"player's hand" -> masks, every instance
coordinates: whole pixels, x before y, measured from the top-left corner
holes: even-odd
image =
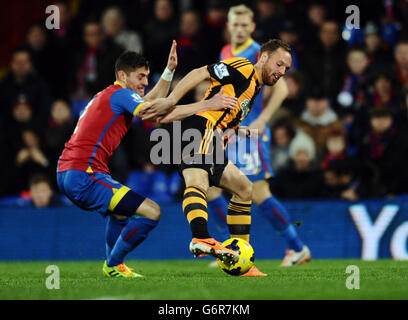
[[[171,99],[165,98],[160,98],[154,100],[142,107],[143,108],[139,111],[138,116],[143,120],[151,120],[156,118],[161,115],[164,115],[171,111],[171,110],[174,106],[174,104]]]
[[[237,108],[238,100],[236,97],[224,94],[224,88],[221,88],[220,92],[215,95],[210,99],[208,100],[209,106],[209,110],[221,110],[226,108],[231,109]]]
[[[167,67],[170,71],[174,71],[176,68],[178,63],[177,52],[177,44],[175,40],[173,40],[171,49],[169,55],[168,60]]]

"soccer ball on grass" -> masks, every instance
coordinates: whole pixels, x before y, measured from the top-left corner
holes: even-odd
[[[221,269],[225,272],[230,275],[237,276],[241,275],[247,272],[254,264],[254,251],[251,245],[246,241],[242,239],[236,238],[230,238],[222,243],[223,247],[236,251],[239,255],[239,261],[231,265],[224,264],[221,260],[217,259],[218,264]]]

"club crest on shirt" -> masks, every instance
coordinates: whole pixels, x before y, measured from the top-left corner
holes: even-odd
[[[242,101],[240,105],[242,110],[242,118],[245,118],[247,116],[248,112],[248,108],[250,103],[249,99],[244,99],[246,100]]]

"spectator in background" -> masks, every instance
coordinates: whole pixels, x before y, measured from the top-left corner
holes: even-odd
[[[392,73],[385,71],[378,71],[373,74],[370,87],[367,93],[366,102],[366,106],[370,109],[374,107],[380,107],[386,105],[390,107],[395,115],[399,112],[400,96],[398,87]]]
[[[35,174],[30,177],[29,182],[29,188],[31,199],[31,205],[36,208],[42,208],[60,206],[61,202],[60,198],[53,190],[52,185],[49,179],[46,175],[40,174]]]
[[[30,51],[30,55],[32,59],[33,68],[45,81],[49,89],[50,95],[54,96],[66,96],[67,85],[66,76],[60,69],[60,56],[61,52],[55,47],[49,39],[49,37],[43,24],[37,23],[30,26],[27,33],[25,47]]]
[[[76,37],[80,33],[77,29],[76,25],[73,21],[71,13],[68,7],[68,4],[64,1],[57,1],[54,5],[58,6],[59,12],[59,28],[52,29],[51,33],[54,41],[57,46],[62,49],[62,52],[70,52],[74,48],[78,48],[80,44],[80,40]]]
[[[301,62],[303,72],[305,73],[306,83],[322,88],[325,95],[331,99],[336,98],[339,91],[340,91],[344,77],[345,69],[345,49],[344,45],[341,41],[340,34],[340,30],[338,24],[334,21],[328,20],[323,23],[319,31],[319,41],[316,46],[305,52],[303,62]]]
[[[297,199],[306,198],[314,198],[319,197],[323,183],[321,172],[314,163],[316,152],[313,140],[303,132],[299,131],[291,143],[289,149],[289,153],[291,160],[288,168],[279,172],[274,179],[270,180],[271,192],[276,196],[282,198],[293,198]]]
[[[322,2],[313,1],[309,6],[307,10],[307,14],[306,21],[302,25],[302,34],[301,36],[303,44],[311,45],[312,46],[318,43],[318,37],[319,31],[326,20],[327,16],[327,9]]]
[[[380,19],[381,21],[381,30],[382,36],[385,42],[392,47],[394,47],[396,42],[398,38],[398,34],[401,26],[400,23],[395,20],[396,13],[397,9],[393,6],[393,2],[405,2],[403,1],[391,1],[387,0],[383,2],[384,6],[384,10]]]
[[[381,187],[375,184],[372,178],[373,174],[372,170],[368,167],[359,166],[355,160],[356,159],[346,158],[344,159],[334,160],[330,162],[323,172],[324,178],[324,186],[322,190],[321,196],[327,198],[340,198],[352,201],[356,201],[363,197],[365,198],[381,195]]]
[[[366,87],[369,62],[368,57],[363,48],[355,47],[349,50],[347,54],[347,60],[348,72],[345,76],[342,90],[337,97],[337,101],[339,106],[339,113],[343,118],[344,121],[349,124],[353,122],[355,113],[365,102],[365,91]]]
[[[9,127],[7,131],[12,133],[12,135],[17,136],[16,132],[13,132],[13,129],[16,129],[18,131],[26,126],[34,125],[32,107],[29,102],[24,96],[20,96],[16,102],[13,106],[12,111],[12,122]]]
[[[270,39],[277,38],[283,22],[282,10],[280,10],[279,2],[274,0],[258,0],[256,3],[256,18],[255,16],[256,29],[252,37],[258,42],[263,43]]]
[[[145,55],[152,61],[150,70],[153,75],[158,73],[158,77],[160,77],[162,71],[166,65],[168,57],[168,48],[171,44],[172,40],[176,37],[178,30],[177,21],[175,17],[173,3],[169,0],[156,0],[154,4],[154,12],[153,17],[148,20],[144,25],[144,35]]]
[[[55,170],[55,167],[51,167],[43,146],[40,136],[35,129],[27,128],[22,131],[21,138],[22,143],[21,143],[20,147],[15,155],[14,166],[10,168],[13,172],[12,179],[9,184],[15,193],[19,193],[23,190],[28,190],[28,177],[34,172],[40,172],[48,175]]]
[[[290,45],[292,50],[292,61],[291,70],[299,70],[299,53],[302,52],[303,46],[300,44],[299,39],[299,35],[297,31],[293,22],[289,20],[286,20],[283,24],[281,29],[279,33],[279,38]]]
[[[1,188],[4,194],[13,194],[17,193],[21,190],[18,186],[19,183],[14,176],[15,172],[15,157],[20,148],[22,143],[21,140],[22,134],[25,129],[35,127],[35,121],[33,121],[32,108],[31,106],[24,96],[21,96],[12,107],[12,118],[7,121],[3,126],[0,141],[3,150],[7,150],[7,152],[3,152],[1,157],[2,178],[8,183],[2,183],[7,187]]]
[[[370,110],[370,120],[371,130],[364,139],[360,149],[360,160],[366,166],[372,166],[377,169],[378,183],[385,188],[385,194],[391,195],[408,192],[408,176],[406,168],[408,156],[408,141],[406,133],[402,128],[397,128],[394,123],[391,110],[386,107],[381,107]]]
[[[25,129],[30,128],[34,128],[38,129],[42,127],[37,124],[33,116],[32,106],[28,100],[24,96],[20,96],[13,106],[12,109],[12,117],[5,125],[5,131],[3,135],[7,137],[8,148],[12,153],[17,151],[20,146],[20,137],[22,137],[22,133]]]
[[[335,128],[342,129],[342,124],[337,115],[330,106],[329,98],[323,94],[318,88],[313,89],[306,100],[306,108],[301,115],[300,119],[296,119],[294,122],[295,126],[300,128],[313,139],[319,152],[323,151],[327,135]]]
[[[74,72],[71,77],[71,94],[73,99],[81,99],[85,100],[89,99],[98,92],[104,89],[115,81],[113,70],[117,57],[123,52],[123,48],[113,43],[111,39],[104,39],[100,25],[95,22],[89,22],[85,24],[83,37],[84,43],[84,48],[77,53],[73,70]]]
[[[143,46],[141,36],[137,33],[133,31],[126,30],[126,23],[125,18],[121,10],[117,7],[110,7],[105,10],[102,16],[102,25],[105,33],[107,37],[112,39],[118,45],[129,51],[135,51],[142,54],[143,52]]]
[[[70,107],[66,101],[58,99],[53,102],[51,108],[50,118],[48,122],[48,125],[45,130],[45,134],[44,139],[51,167],[56,167],[59,156],[64,148],[64,144],[68,141],[73,132],[75,125]]]
[[[12,173],[10,168],[13,168],[14,158],[13,160],[13,155],[8,146],[10,142],[7,138],[7,136],[3,133],[7,132],[2,122],[0,122],[0,150],[8,150],[8,152],[4,152],[0,158],[0,175],[2,178],[2,183],[0,183],[0,197],[2,197],[13,193],[14,190],[11,190],[9,181],[12,181]]]
[[[289,147],[296,133],[294,129],[291,125],[289,121],[281,120],[274,124],[272,129],[271,152],[271,165],[275,173],[276,174],[288,167],[290,160],[289,151]]]
[[[177,53],[179,58],[182,62],[175,72],[179,76],[183,76],[193,69],[215,61],[210,61],[207,53],[209,45],[203,31],[201,18],[198,12],[194,10],[186,10],[181,14],[180,23],[180,30],[179,34],[176,38],[177,44]]]
[[[372,22],[368,22],[364,29],[364,43],[366,52],[367,52],[370,65],[374,68],[383,68],[392,63],[392,55],[389,48],[388,44],[383,41],[379,32],[379,28]]]
[[[344,131],[338,129],[334,129],[328,133],[326,139],[324,153],[324,157],[321,166],[323,169],[327,169],[332,161],[341,160],[346,159],[347,155],[347,143]]]
[[[386,106],[390,108],[394,116],[398,115],[400,111],[400,96],[398,86],[396,86],[396,81],[392,74],[388,71],[378,70],[372,73],[367,79],[366,89],[364,93],[364,99],[362,108],[356,108],[353,122],[348,129],[348,135],[350,144],[356,148],[360,145],[365,136],[370,131],[370,118],[369,113],[371,109]]]
[[[219,53],[224,45],[223,32],[227,18],[227,12],[225,3],[221,0],[210,0],[206,13],[205,18],[205,31],[207,38],[211,39],[211,44],[212,45],[208,46],[209,51],[207,52],[209,61],[215,61],[219,60]]]
[[[403,90],[402,99],[399,112],[397,118],[396,117],[398,127],[406,129],[407,132],[408,130],[408,88]]]
[[[324,177],[324,186],[321,193],[322,197],[329,198],[342,198],[342,194],[347,188],[348,192],[344,194],[346,198],[351,201],[354,201],[358,199],[358,197],[353,187],[349,185],[352,180],[352,174],[349,169],[350,168],[345,166],[343,160],[332,160],[324,169],[323,175]]]
[[[406,40],[401,40],[396,44],[394,58],[395,56],[395,63],[396,71],[398,78],[400,84],[402,88],[408,88],[408,39],[404,39]]]
[[[74,20],[69,8],[67,1],[58,1],[54,4],[59,8],[59,28],[48,31],[49,41],[58,53],[56,63],[58,65],[57,70],[57,75],[58,81],[54,82],[52,89],[60,82],[60,86],[53,94],[53,98],[61,98],[68,99],[70,95],[70,75],[75,62],[75,56],[80,49],[82,44],[81,38],[82,30],[81,31],[82,24]],[[60,63],[62,61],[65,63]]]
[[[301,72],[289,71],[285,74],[284,78],[288,88],[288,93],[287,97],[283,102],[281,109],[285,109],[290,112],[292,116],[296,117],[300,117],[301,113],[303,112],[305,103],[304,90],[304,80]]]
[[[9,72],[0,84],[0,112],[1,118],[9,120],[11,116],[12,107],[19,97],[24,96],[30,103],[32,107],[33,116],[35,120],[43,124],[45,123],[49,110],[50,101],[48,88],[42,78],[38,76],[33,68],[30,54],[28,50],[23,48],[18,48],[13,51],[11,58],[10,68]]]

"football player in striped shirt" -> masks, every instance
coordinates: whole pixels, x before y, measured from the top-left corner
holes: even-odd
[[[106,235],[106,252],[107,258],[102,269],[105,276],[133,278],[142,276],[124,264],[124,260],[127,254],[145,240],[151,230],[155,229],[160,217],[160,208],[157,203],[136,193],[128,187],[112,179],[108,166],[108,161],[131,125],[134,117],[139,117],[145,108],[151,107],[163,97],[167,95],[174,71],[177,65],[176,43],[174,41],[171,49],[167,66],[160,80],[150,92],[145,95],[144,91],[148,84],[149,63],[143,56],[135,52],[129,51],[124,52],[117,60],[115,66],[116,82],[94,96],[81,115],[70,139],[66,144],[58,162],[57,173],[57,181],[59,189],[75,204],[82,209],[97,212],[107,218]],[[181,114],[181,118],[208,109],[235,108],[237,98],[219,94],[214,97],[213,101],[202,101],[198,103],[176,107]],[[165,114],[171,111],[173,107],[159,109]]]
[[[244,173],[232,162],[228,160],[225,154],[219,159],[219,150],[225,150],[228,140],[228,130],[236,131],[242,121],[246,118],[252,107],[257,96],[264,85],[271,86],[275,85],[291,66],[291,51],[290,46],[280,40],[275,39],[267,42],[260,47],[258,61],[254,64],[246,58],[234,57],[226,59],[214,64],[195,69],[185,76],[178,84],[168,98],[160,102],[165,105],[174,105],[188,92],[199,85],[203,80],[210,80],[211,84],[202,100],[210,99],[221,91],[238,99],[238,104],[235,109],[213,110],[197,113],[181,121],[182,134],[193,128],[201,133],[201,140],[192,142],[196,145],[191,152],[183,154],[179,168],[186,185],[183,203],[183,211],[190,225],[192,233],[192,240],[190,244],[190,252],[196,256],[211,255],[224,261],[232,261],[238,257],[222,247],[220,243],[209,235],[207,227],[208,214],[207,195],[210,186],[218,186],[232,193],[232,197],[228,206],[227,222],[231,236],[240,238],[249,241],[251,219],[252,189],[252,183]],[[164,117],[160,117],[160,111],[153,108],[146,109],[142,118],[146,119],[159,117],[160,122],[169,122],[180,119],[177,108]],[[250,271],[250,275],[257,276],[265,276],[254,267]],[[182,141],[182,150],[190,146],[191,141]]]
[[[290,266],[299,265],[311,259],[309,248],[302,242],[294,226],[286,209],[276,197],[271,193],[267,180],[275,175],[271,167],[270,154],[271,133],[268,121],[280,106],[287,94],[287,89],[284,79],[280,79],[272,89],[271,97],[265,107],[263,103],[263,90],[259,93],[254,102],[251,112],[240,124],[259,131],[258,139],[247,138],[236,142],[246,144],[246,154],[242,157],[243,161],[235,163],[248,177],[253,183],[253,201],[259,208],[261,213],[287,242],[288,247],[281,266]],[[246,58],[253,63],[257,62],[260,46],[251,36],[255,29],[252,10],[244,5],[240,5],[229,8],[227,26],[231,36],[231,43],[224,46],[221,51],[221,60],[236,57]],[[211,187],[208,194],[208,211],[224,234],[225,239],[228,239],[230,234],[224,219],[228,206],[228,202],[223,195],[221,188]],[[254,144],[254,148],[250,148],[250,143]]]

